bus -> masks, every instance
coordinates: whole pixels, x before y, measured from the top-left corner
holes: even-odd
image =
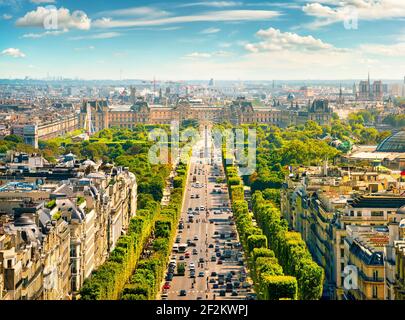
[[[184,244],[179,244],[178,249],[178,253],[183,253],[185,252],[187,248],[187,244],[183,243]]]

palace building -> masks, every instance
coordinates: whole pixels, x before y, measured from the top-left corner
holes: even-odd
[[[307,106],[303,107],[294,106],[282,108],[268,107],[254,107],[251,102],[243,98],[239,98],[231,103],[220,106],[203,104],[201,101],[195,101],[187,99],[179,99],[175,105],[168,106],[158,105],[150,105],[142,99],[138,99],[133,105],[111,105],[105,100],[84,101],[79,114],[79,127],[85,127],[86,122],[91,116],[91,122],[95,132],[107,128],[115,127],[124,128],[132,128],[138,124],[169,124],[173,121],[196,120],[217,123],[230,122],[235,125],[254,123],[275,125],[281,127],[302,124],[311,119],[321,125],[325,125],[330,123],[332,116],[332,111],[328,104],[328,100],[315,100]]]

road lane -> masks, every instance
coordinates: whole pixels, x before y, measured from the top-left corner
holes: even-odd
[[[220,265],[220,258],[216,256],[215,245],[219,246],[220,253],[224,257],[225,241],[229,240],[233,245],[238,243],[238,237],[228,240],[220,237],[227,237],[232,233],[236,234],[235,224],[230,224],[232,214],[229,209],[229,198],[225,183],[217,183],[216,179],[223,176],[223,169],[219,150],[213,151],[215,156],[211,157],[211,152],[200,152],[206,146],[211,151],[211,142],[206,143],[201,139],[197,144],[190,161],[190,169],[186,184],[184,205],[182,209],[181,219],[184,223],[184,229],[176,235],[181,238],[180,243],[186,243],[190,239],[196,246],[187,246],[186,252],[190,253],[190,258],[179,259],[186,253],[172,253],[176,258],[177,265],[181,263],[186,263],[186,271],[184,276],[177,276],[175,271],[173,279],[170,283],[170,289],[161,291],[167,294],[168,300],[225,299],[244,299],[248,291],[236,289],[237,296],[232,296],[230,291],[224,296],[220,296],[220,289],[225,290],[226,283],[224,278],[224,284],[220,284],[217,276],[212,277],[210,273],[225,274],[232,271],[235,275],[229,281],[234,284],[240,278],[245,266],[238,264],[237,257],[242,255],[241,248],[232,248],[232,259],[224,258]],[[191,278],[189,267],[191,261],[195,266],[195,278]],[[188,208],[192,208],[194,218],[194,222],[188,222]],[[203,187],[195,187],[194,177]],[[210,283],[210,279],[214,279],[218,289],[213,288],[214,283]],[[186,290],[186,296],[180,296],[180,290]],[[213,160],[217,160],[217,166],[210,164]],[[222,189],[222,193],[213,193],[217,189]],[[195,210],[203,205],[205,210]],[[215,256],[215,261],[211,261],[211,256]],[[199,272],[204,272],[204,276],[199,276]],[[213,213],[220,208],[221,212]],[[202,265],[199,260],[203,260]]]

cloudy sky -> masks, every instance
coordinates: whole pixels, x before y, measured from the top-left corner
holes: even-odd
[[[46,75],[90,79],[116,79],[123,78],[175,80],[199,79],[250,80],[294,79],[357,79],[366,77],[369,70],[373,79],[402,79],[405,74],[405,0],[266,0],[216,1],[212,0],[166,1],[142,0],[0,0],[0,78],[21,78],[27,76],[43,79]]]

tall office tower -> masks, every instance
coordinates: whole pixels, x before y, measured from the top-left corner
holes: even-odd
[[[382,81],[375,81],[373,82],[372,91],[372,95],[375,100],[381,100],[383,96],[383,86]]]

